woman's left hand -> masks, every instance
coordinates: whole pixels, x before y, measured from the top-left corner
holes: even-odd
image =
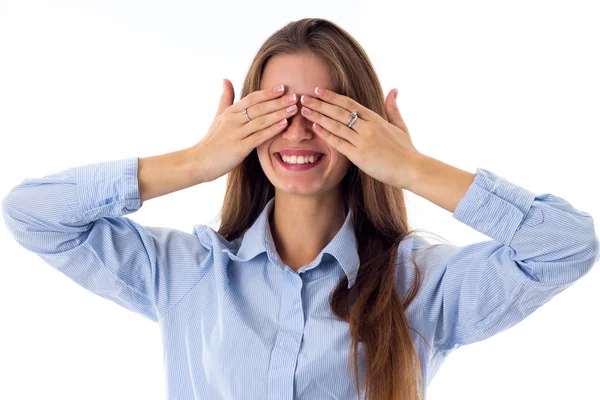
[[[363,106],[349,97],[338,94],[326,89],[324,94],[316,93],[315,97],[302,96],[302,115],[313,122],[313,130],[330,145],[343,154],[360,169],[372,177],[384,183],[404,189],[415,175],[418,161],[422,155],[413,145],[407,128],[402,118],[393,95],[394,91],[390,92],[386,99],[386,112],[390,123],[373,111]],[[358,114],[358,119],[351,128],[346,127],[352,110]],[[313,111],[311,115],[305,113],[307,108]]]

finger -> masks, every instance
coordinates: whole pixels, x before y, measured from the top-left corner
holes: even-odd
[[[346,109],[333,104],[328,103],[319,99],[304,95],[301,98],[301,102],[303,106],[307,106],[311,110],[317,111],[321,114],[346,125],[351,121],[351,112]],[[363,115],[359,115],[359,118],[352,127],[352,132],[357,133],[355,132],[361,133],[361,130],[364,126],[364,121],[361,119]],[[322,126],[331,131],[333,126],[324,125],[324,120]]]
[[[330,90],[316,87],[315,90],[316,97],[324,101],[338,106],[351,112],[353,111],[357,113],[364,121],[369,121],[378,117],[379,115],[367,108],[363,106],[359,103],[353,99],[347,96],[341,95]],[[325,92],[322,94],[318,93],[317,90]]]
[[[280,120],[275,123],[268,126],[242,139],[242,143],[249,146],[248,148],[254,149],[259,146],[263,143],[279,133],[288,126],[288,122],[287,118],[285,118]]]
[[[234,96],[234,89],[232,83],[227,79],[223,79],[223,89],[218,107],[217,113],[216,113],[215,117],[221,115],[225,109],[233,104]]]
[[[246,138],[247,136],[251,136],[255,133],[264,129],[286,118],[290,118],[298,112],[298,108],[294,103],[285,109],[278,109],[277,111],[262,115],[243,124],[240,131],[242,138]],[[245,116],[241,116],[247,121]]]
[[[253,121],[263,116],[280,110],[283,108],[287,108],[296,104],[298,99],[296,94],[287,94],[284,96],[267,101],[259,103],[247,109],[247,114],[251,121]],[[239,113],[240,117],[240,124],[244,124],[249,122],[245,115],[243,113]]]
[[[346,140],[334,134],[316,123],[313,123],[313,130],[321,137],[330,145],[348,158],[352,158],[357,148],[352,144]]]
[[[252,92],[239,101],[234,104],[231,109],[232,112],[241,112],[245,108],[249,108],[259,103],[273,99],[282,95],[285,91],[284,85],[279,85],[275,87],[259,90]]]
[[[323,128],[356,147],[359,137],[359,133],[354,130],[354,128],[359,121],[349,129],[347,125],[341,123],[305,106],[303,106],[301,110],[301,114],[308,119],[319,124]]]
[[[386,99],[386,110],[388,121],[402,130],[406,133],[410,135],[407,127],[400,113],[397,103],[396,97],[394,96],[395,90],[392,90],[388,95]]]

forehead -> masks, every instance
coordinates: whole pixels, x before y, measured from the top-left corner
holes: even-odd
[[[327,64],[319,57],[312,53],[303,53],[299,54],[280,54],[272,57],[267,63],[264,68],[261,80],[260,89],[265,89],[283,83],[286,87],[286,93],[292,93],[314,95],[314,89],[316,86],[333,89],[333,84]]]

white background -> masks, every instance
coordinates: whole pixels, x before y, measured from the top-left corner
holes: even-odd
[[[387,93],[396,86],[399,90],[398,104],[418,150],[474,174],[476,167],[484,168],[536,193],[555,193],[600,221],[598,148],[600,97],[599,58],[600,16],[594,1],[393,1],[211,2],[101,1],[5,1],[0,1],[0,191],[3,197],[24,178],[47,175],[74,166],[135,156],[146,157],[183,149],[201,140],[212,120],[220,97],[222,77],[233,81],[238,102],[241,84],[254,55],[267,36],[291,21],[306,17],[326,17],[351,33],[365,48]],[[165,399],[165,385],[158,325],[86,291],[20,247],[0,223],[2,275],[0,282],[1,331],[1,399]],[[429,400],[467,399],[599,399],[599,346],[600,265],[514,327],[487,340],[464,347],[450,355],[429,387]],[[218,228],[217,215],[224,196],[226,177],[148,201],[131,218],[145,225],[174,227],[189,232],[199,223]],[[407,191],[411,227],[432,231],[460,246],[489,238],[453,218],[451,213]]]

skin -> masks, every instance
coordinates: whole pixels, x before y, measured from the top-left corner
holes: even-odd
[[[283,131],[257,147],[258,158],[265,174],[275,188],[275,202],[273,212],[269,219],[272,234],[277,251],[282,261],[295,271],[314,260],[321,251],[335,236],[343,224],[346,216],[340,183],[351,165],[347,157],[332,147],[312,130],[312,122],[301,113],[302,105],[300,101],[300,95],[314,96],[314,88],[318,86],[333,90],[334,86],[329,74],[327,65],[318,57],[311,53],[291,55],[276,55],[268,61],[263,72],[260,89],[266,89],[283,83],[286,89],[285,96],[295,93],[297,97],[298,112],[288,117],[288,125]],[[286,148],[298,148],[315,150],[326,155],[319,166],[305,171],[288,171],[278,164],[275,153]]]

